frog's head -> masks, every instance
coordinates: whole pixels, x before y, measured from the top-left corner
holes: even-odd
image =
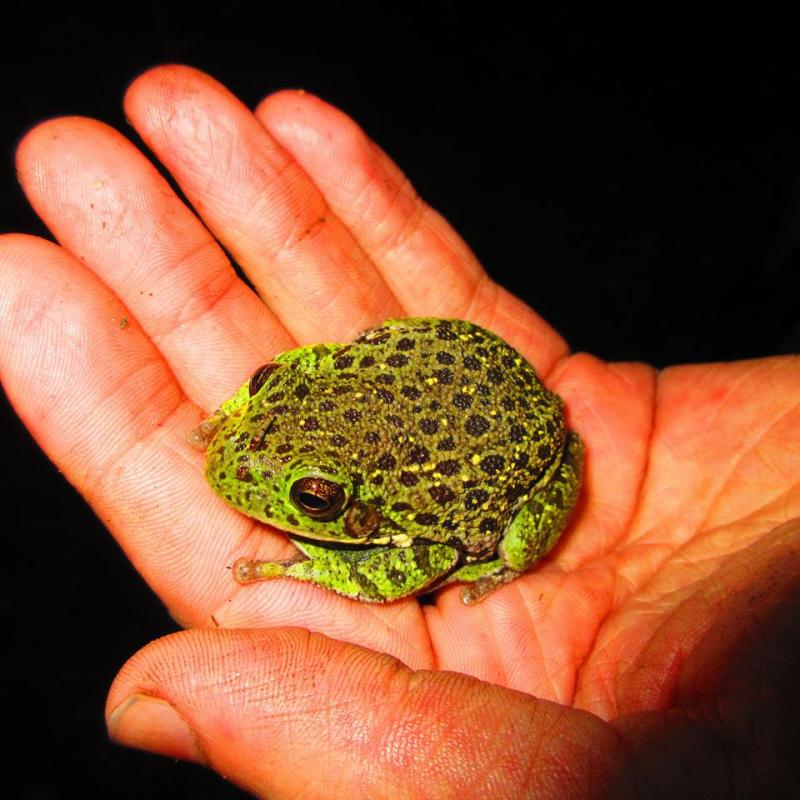
[[[206,474],[215,491],[228,503],[239,511],[276,527],[283,531],[313,540],[361,544],[381,539],[382,514],[379,508],[359,497],[357,488],[363,477],[354,470],[352,459],[339,458],[337,453],[324,444],[325,436],[319,436],[316,444],[307,433],[300,430],[289,436],[285,424],[279,439],[267,417],[261,423],[265,428],[260,432],[249,427],[245,437],[238,426],[224,421],[207,451]]]
[[[265,483],[265,491],[260,495],[266,499],[259,508],[240,507],[243,512],[260,518],[284,531],[314,540],[361,544],[380,538],[381,513],[378,507],[357,498],[352,479],[347,470],[328,461],[305,457],[287,464],[285,469]]]
[[[313,540],[346,542],[358,544],[380,540],[382,515],[377,505],[366,502],[359,489],[364,483],[363,464],[373,462],[372,450],[378,447],[366,429],[371,418],[366,404],[358,399],[367,397],[368,389],[351,378],[342,392],[342,380],[301,365],[301,359],[319,356],[301,349],[288,363],[272,362],[259,369],[234,399],[222,407],[218,427],[207,449],[206,475],[214,490],[237,510],[286,531]]]

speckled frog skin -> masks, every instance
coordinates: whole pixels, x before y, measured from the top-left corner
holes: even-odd
[[[553,546],[564,528],[579,493],[583,453],[581,438],[565,429],[561,398],[546,389],[521,355],[494,334],[466,321],[426,318],[388,320],[349,343],[306,346],[282,354],[263,367],[202,426],[207,448],[207,477],[214,490],[237,510],[286,531],[301,553],[297,560],[279,563],[241,559],[234,565],[234,576],[242,583],[280,577],[302,580],[362,601],[381,602],[430,591],[452,581],[466,582],[461,598],[469,605],[526,571]]]

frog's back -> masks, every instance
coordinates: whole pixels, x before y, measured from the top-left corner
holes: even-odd
[[[320,362],[320,371],[337,387],[351,386],[353,407],[346,433],[354,481],[362,498],[380,507],[383,514],[412,536],[441,541],[456,541],[472,553],[492,549],[521,502],[560,458],[565,436],[561,399],[544,388],[526,359],[493,333],[466,321],[429,318],[394,319],[364,333],[352,343],[334,350]]]

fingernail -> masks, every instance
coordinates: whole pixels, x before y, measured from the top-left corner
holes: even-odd
[[[116,742],[131,747],[161,754],[166,756],[205,764],[206,760],[195,733],[169,702],[142,694],[133,694],[113,710],[108,719],[108,735]]]

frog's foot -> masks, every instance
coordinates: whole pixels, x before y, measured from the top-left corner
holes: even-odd
[[[447,577],[440,585],[442,586],[457,582],[465,582],[469,583],[461,591],[462,602],[466,605],[473,605],[481,600],[497,588],[521,576],[522,572],[507,567],[501,558],[489,561],[464,565]]]
[[[239,558],[234,563],[232,567],[233,576],[238,583],[246,584],[285,576],[286,570],[298,561],[292,560],[277,562],[262,561],[245,558]]]
[[[458,550],[441,544],[415,545],[404,548],[371,547],[351,548],[315,543],[294,541],[308,558],[282,562],[273,562],[242,559],[237,560],[233,567],[234,577],[240,584],[281,577],[310,582],[348,597],[368,602],[387,602],[418,593],[452,569],[458,561]]]
[[[207,447],[224,420],[224,416],[217,414],[205,420],[185,434],[186,441],[195,449],[205,451]]]

